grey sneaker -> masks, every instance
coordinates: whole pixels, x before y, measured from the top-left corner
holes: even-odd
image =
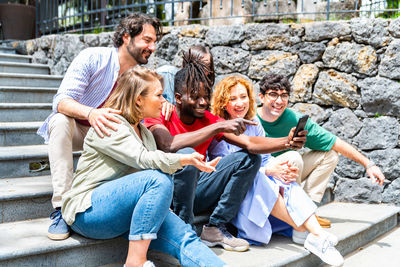
[[[309,234],[306,239],[305,244],[304,242],[304,247],[312,253],[319,257],[322,261],[330,265],[337,266],[341,266],[344,262],[344,260],[342,256],[338,250],[334,247],[327,236],[322,236],[318,237],[312,234]]]
[[[69,237],[70,232],[69,231],[69,227],[66,223],[62,217],[61,210],[57,209],[50,214],[50,218],[52,222],[48,229],[48,237],[53,240],[63,240]]]
[[[224,224],[220,224],[217,226],[208,226],[204,225],[200,238],[201,238],[201,241],[209,247],[213,247],[217,245],[222,246],[225,250],[232,251],[242,252],[248,250],[250,244],[246,240],[234,237],[227,230]]]

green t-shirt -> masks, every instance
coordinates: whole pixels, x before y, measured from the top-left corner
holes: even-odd
[[[302,114],[294,111],[288,108],[286,108],[282,115],[275,121],[271,123],[263,120],[257,113],[257,115],[265,131],[266,137],[278,138],[287,136],[292,128],[296,126],[298,121]],[[310,119],[308,119],[305,129],[308,130],[307,139],[305,146],[306,147],[313,150],[328,151],[332,148],[333,145],[336,141],[336,136],[319,125],[315,122]],[[271,154],[274,156],[278,156],[286,151],[282,151]]]

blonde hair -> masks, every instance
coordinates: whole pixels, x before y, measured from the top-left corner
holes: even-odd
[[[122,114],[121,114],[129,123],[134,124],[138,123],[141,118],[142,108],[135,102],[139,96],[146,97],[148,94],[153,82],[159,80],[163,87],[163,78],[155,72],[140,66],[136,66],[126,70],[119,78],[116,87],[111,94],[105,104],[103,108],[111,108],[121,110]]]
[[[216,115],[225,119],[230,119],[230,115],[225,109],[227,105],[230,100],[231,93],[231,89],[238,84],[242,84],[246,88],[249,99],[249,109],[247,113],[244,118],[249,120],[253,119],[256,113],[255,104],[255,100],[252,83],[246,79],[239,76],[228,76],[220,81],[216,86],[213,92],[212,99],[212,114]]]

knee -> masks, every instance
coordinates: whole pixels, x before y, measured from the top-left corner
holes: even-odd
[[[289,151],[285,153],[288,159],[289,163],[299,168],[299,169],[303,169],[304,163],[303,159],[300,153],[296,151]]]
[[[262,159],[261,155],[257,154],[248,153],[245,152],[243,156],[244,156],[245,161],[248,161],[249,163],[249,167],[252,168],[259,169],[261,165]]]
[[[192,165],[186,165],[184,168],[178,171],[173,175],[173,179],[175,184],[175,186],[182,185],[196,185],[201,171]]]
[[[326,153],[325,159],[329,162],[333,164],[337,165],[339,160],[339,156],[337,152],[332,149]]]
[[[188,147],[184,148],[183,148],[177,151],[176,153],[181,154],[191,154],[195,152],[196,152],[195,149]]]
[[[165,195],[168,197],[172,198],[173,189],[173,185],[171,177],[167,174],[163,173],[159,171],[154,171],[154,173],[151,177],[152,183],[160,194]]]
[[[49,130],[50,134],[54,129],[72,129],[75,125],[75,120],[72,118],[61,113],[56,113],[51,119],[49,123]]]
[[[260,155],[256,154],[249,153],[245,150],[241,150],[230,155],[235,155],[235,157],[238,163],[237,168],[238,171],[245,171],[247,174],[243,179],[250,182],[254,179],[261,165],[262,159]]]

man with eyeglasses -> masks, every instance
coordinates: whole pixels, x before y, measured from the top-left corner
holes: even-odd
[[[330,177],[337,165],[338,161],[338,153],[364,166],[368,175],[373,183],[378,182],[381,186],[385,178],[380,169],[373,162],[356,150],[353,146],[342,140],[313,121],[309,119],[305,128],[308,132],[305,147],[309,149],[302,154],[279,152],[271,154],[276,157],[274,161],[284,162],[288,161],[299,168],[299,176],[296,181],[300,184],[303,184],[303,188],[313,201],[319,203],[322,199]],[[260,91],[259,95],[262,105],[257,111],[257,115],[265,131],[267,137],[271,137],[275,138],[280,137],[287,136],[291,128],[296,126],[298,121],[302,114],[287,108],[291,87],[287,78],[281,75],[266,74],[260,82]],[[329,228],[331,223],[326,218],[316,217],[322,227]]]

